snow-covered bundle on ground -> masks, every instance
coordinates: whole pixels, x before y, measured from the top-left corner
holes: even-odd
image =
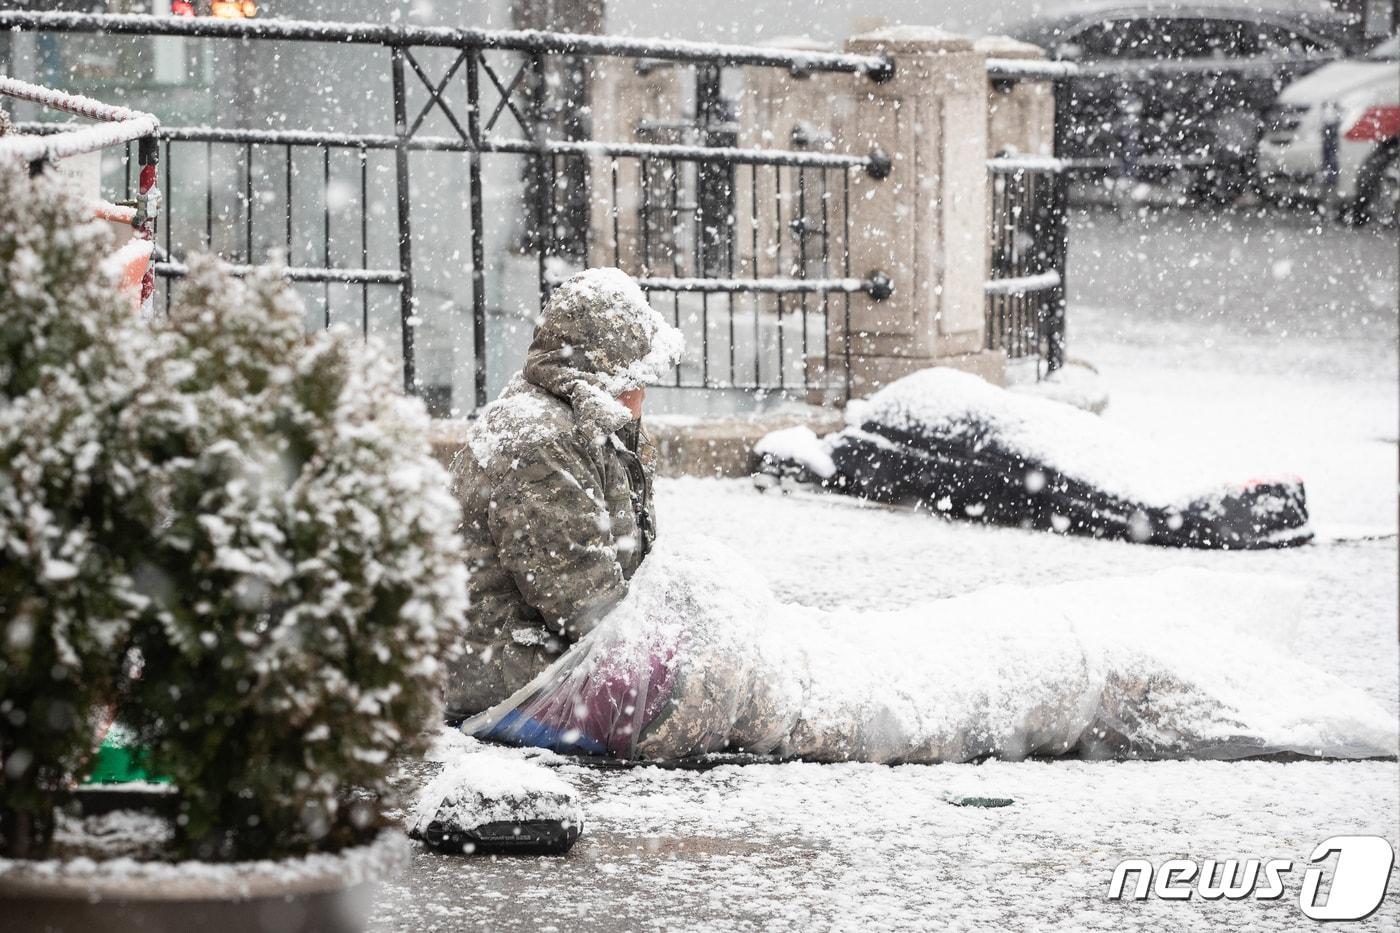
[[[625,601],[540,677],[503,703],[463,724],[464,732],[496,741],[636,759],[673,760],[726,750],[817,761],[944,762],[1035,756],[1236,758],[1284,754],[1335,757],[1395,755],[1394,720],[1361,692],[1298,660],[1257,632],[1270,631],[1296,593],[1285,580],[1191,570],[1046,587],[1004,587],[895,612],[823,611],[777,602],[763,581],[734,557],[703,541],[667,539],[640,570]]]
[[[422,403],[402,397],[394,370],[349,332],[304,333],[301,306],[275,269],[238,282],[211,259],[193,260],[168,317],[141,322],[120,302],[98,258],[111,240],[67,194],[46,180],[0,173],[0,300],[0,445],[0,546],[5,549],[0,607],[11,622],[0,647],[0,742],[8,779],[0,790],[0,814],[46,812],[29,798],[35,787],[63,788],[95,746],[92,720],[110,702],[150,753],[149,768],[173,778],[182,798],[175,848],[183,856],[224,859],[335,849],[374,837],[374,808],[343,803],[347,785],[383,791],[391,757],[417,750],[423,728],[437,717],[442,664],[460,644],[466,580],[446,473],[430,456]],[[52,722],[63,724],[65,744],[45,744]]]
[[[534,761],[525,760],[505,750],[467,741],[473,748],[459,750],[422,789],[409,819],[409,835],[441,850],[466,853],[498,851],[565,851],[581,835],[585,815],[577,792],[552,769]]]
[[[848,427],[820,440],[798,428],[761,439],[755,448],[761,484],[782,476],[817,482],[823,487],[880,501],[914,504],[952,517],[1175,546],[1225,548],[1277,547],[1307,542],[1311,537],[1302,480],[1291,476],[1230,482],[1207,471],[1194,451],[1154,449],[1140,438],[1069,404],[1000,389],[973,375],[940,366],[912,373],[848,408]]]

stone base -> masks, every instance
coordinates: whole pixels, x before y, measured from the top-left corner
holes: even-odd
[[[658,452],[656,471],[661,476],[735,477],[749,475],[753,447],[760,438],[773,431],[805,424],[820,436],[844,427],[843,413],[838,409],[813,407],[805,410],[777,412],[766,414],[698,419],[661,416],[643,419],[646,430]]]
[[[661,415],[644,418],[645,429],[657,450],[656,471],[661,476],[736,477],[749,476],[752,448],[759,438],[772,431],[807,424],[818,436],[838,430],[845,424],[839,408],[811,408],[761,414],[703,418]],[[435,457],[447,467],[464,444],[469,421],[459,419],[433,421],[432,446]]]

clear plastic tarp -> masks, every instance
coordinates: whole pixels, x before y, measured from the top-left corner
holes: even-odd
[[[464,732],[493,741],[629,759],[676,761],[724,751],[816,761],[943,762],[1069,755],[1097,758],[1240,758],[1269,755],[1356,758],[1396,755],[1395,719],[1364,692],[1290,655],[1281,634],[1298,586],[1281,578],[1181,568],[1150,575],[1040,586],[1004,586],[897,611],[825,610],[783,603],[737,557],[706,540],[681,538],[663,542],[640,569],[625,600],[538,678],[497,706],[463,723]]]

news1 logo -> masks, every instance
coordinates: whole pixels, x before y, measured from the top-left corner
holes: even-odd
[[[1156,868],[1145,859],[1126,859],[1114,869],[1107,894],[1110,900],[1122,900],[1126,894],[1133,900],[1146,900],[1150,895],[1162,900],[1190,900],[1195,894],[1204,900],[1237,900],[1252,896],[1256,900],[1277,900],[1285,894],[1284,875],[1293,870],[1294,862],[1288,859],[1205,860],[1169,859]],[[1377,836],[1338,835],[1326,839],[1315,847],[1307,862],[1320,863],[1336,852],[1337,859],[1325,897],[1320,894],[1325,869],[1318,867],[1306,868],[1298,895],[1299,909],[1313,920],[1352,921],[1364,919],[1376,911],[1384,900],[1395,854],[1388,840]],[[1128,889],[1128,878],[1135,872],[1133,888]]]

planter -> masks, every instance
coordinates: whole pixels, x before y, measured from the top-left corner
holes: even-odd
[[[82,816],[87,817],[121,811],[150,813],[168,819],[174,819],[178,808],[178,796],[173,785],[128,782],[108,784],[89,784],[78,787],[73,794]]]
[[[0,914],[19,921],[22,928],[64,933],[262,933],[356,933],[364,929],[379,879],[403,866],[408,854],[407,840],[398,832],[385,831],[371,844],[332,854],[318,854],[286,860],[231,863],[143,862],[128,858],[33,861],[0,860]]]

